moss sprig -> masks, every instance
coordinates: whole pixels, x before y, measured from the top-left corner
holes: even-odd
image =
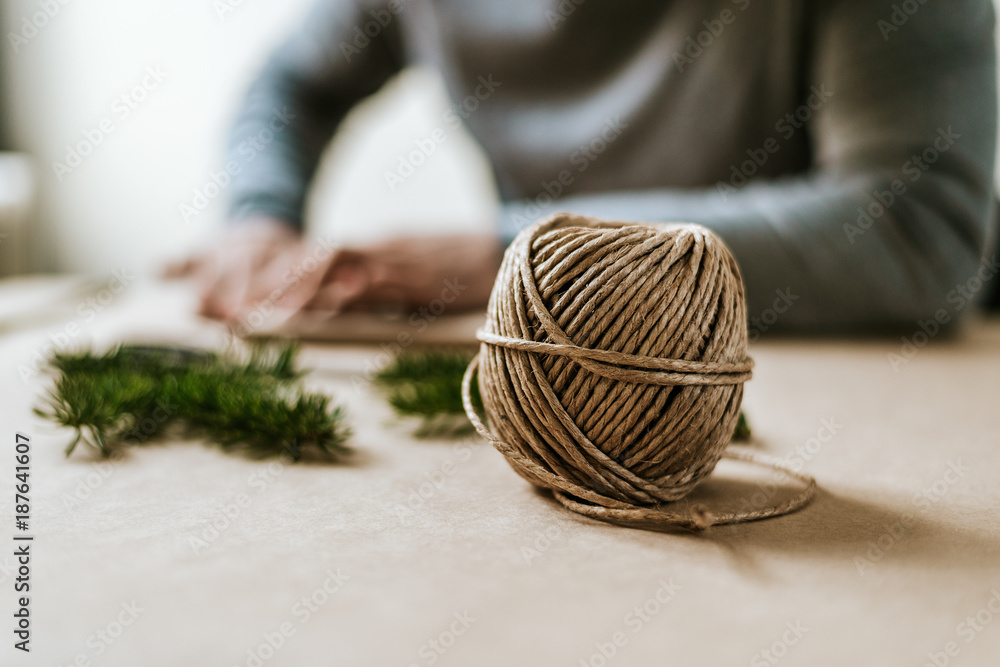
[[[203,437],[228,450],[238,449],[258,458],[283,454],[296,461],[308,454],[332,459],[349,451],[344,444],[350,433],[345,426],[343,410],[323,394],[305,392],[300,385],[301,374],[293,369],[297,349],[293,344],[279,347],[256,346],[246,355],[167,347],[122,345],[103,354],[88,352],[55,354],[49,362],[56,379],[35,413],[76,432],[65,453],[69,456],[81,441],[106,458],[123,446],[141,444],[158,438],[171,429],[189,437]]]
[[[375,381],[385,392],[390,405],[400,417],[417,417],[420,421],[415,433],[419,437],[456,437],[468,434],[475,431],[465,415],[461,394],[462,378],[474,354],[463,350],[412,350],[399,355],[389,364],[376,374]],[[472,383],[472,400],[476,409],[482,412],[482,403],[477,383]]]

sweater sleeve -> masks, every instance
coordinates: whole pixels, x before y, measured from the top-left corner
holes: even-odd
[[[817,19],[806,88],[820,93],[806,127],[814,156],[809,172],[778,180],[752,181],[741,189],[720,186],[703,189],[595,193],[567,198],[553,205],[562,210],[620,220],[698,222],[717,231],[735,253],[745,279],[751,317],[774,307],[779,314],[765,329],[833,331],[909,327],[943,312],[954,322],[969,300],[955,290],[977,285],[976,272],[989,274],[990,259],[982,265],[986,248],[994,240],[993,177],[997,124],[994,12],[990,0],[960,0],[948,3],[849,0],[825,3]],[[517,231],[511,221],[524,219],[525,202],[511,202],[501,211],[501,232],[509,239]]]
[[[299,29],[278,48],[252,85],[239,109],[228,140],[227,169],[232,175],[229,218],[233,222],[257,215],[279,218],[301,229],[306,194],[320,158],[340,121],[357,102],[374,92],[401,68],[399,18],[400,2],[391,2],[369,10],[362,0],[319,0]]]

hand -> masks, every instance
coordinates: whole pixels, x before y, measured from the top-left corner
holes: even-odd
[[[304,308],[328,311],[390,309],[401,311],[426,307],[437,299],[446,304],[449,309],[462,310],[486,305],[502,258],[503,246],[493,234],[399,238],[334,253],[326,271],[310,298],[304,302]]]
[[[487,234],[400,238],[351,249],[318,252],[317,248],[303,240],[291,227],[278,221],[262,219],[234,230],[213,250],[168,271],[173,275],[195,275],[199,278],[201,298],[199,312],[205,316],[234,323],[241,322],[261,301],[288,312],[307,310],[338,312],[346,310],[415,310],[439,300],[454,311],[486,305],[501,261],[503,248],[495,236]]]
[[[252,304],[279,287],[284,266],[298,259],[304,244],[298,232],[286,222],[270,218],[258,218],[239,222],[238,226],[229,231],[220,243],[208,252],[168,268],[165,274],[169,277],[195,276],[199,284],[199,314],[224,321],[234,321]]]

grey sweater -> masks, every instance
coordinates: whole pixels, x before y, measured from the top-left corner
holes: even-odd
[[[241,167],[231,186],[233,220],[267,214],[300,226],[304,199],[320,155],[346,112],[406,65],[425,65],[440,70],[454,103],[452,119],[463,121],[490,158],[503,202],[497,228],[505,238],[540,217],[561,209],[618,220],[699,222],[717,231],[735,252],[747,285],[752,333],[781,329],[832,331],[893,326],[910,328],[944,310],[953,322],[964,308],[977,271],[985,275],[994,241],[993,174],[997,119],[993,8],[990,0],[679,0],[398,0],[321,0],[304,24],[274,55],[251,88],[234,126],[229,157]],[[280,130],[263,150],[248,152],[243,140],[269,126]]]

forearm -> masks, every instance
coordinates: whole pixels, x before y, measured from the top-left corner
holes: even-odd
[[[356,103],[382,86],[402,65],[396,24],[391,23],[362,50],[344,52],[339,45],[352,43],[354,27],[364,23],[365,17],[354,0],[324,0],[318,2],[302,26],[274,53],[257,79],[251,86],[237,114],[229,137],[226,168],[232,175],[229,218],[235,221],[257,218],[277,219],[301,230],[304,206],[309,185],[323,152],[340,121]]]
[[[235,222],[258,218],[270,218],[284,221],[301,230],[302,214],[307,190],[323,149],[328,142],[341,116],[336,110],[309,104],[278,66],[271,65],[253,85],[231,130],[227,153],[227,169],[234,173],[231,191],[229,218]]]
[[[984,235],[992,201],[988,183],[968,185],[925,174],[915,183],[901,173],[875,172],[843,179],[830,176],[806,176],[777,183],[762,183],[724,194],[718,190],[621,192],[578,196],[559,201],[545,213],[561,210],[613,220],[657,222],[682,221],[699,223],[716,231],[734,252],[746,282],[750,316],[759,316],[778,303],[777,309],[759,329],[837,331],[905,326],[934,315],[939,308],[950,308],[946,295],[976,272],[983,248],[981,235],[969,238],[968,227],[979,227]],[[518,231],[512,220],[524,220],[524,202],[505,206],[501,232],[507,241]],[[880,207],[874,193],[891,202],[880,217],[873,217]],[[891,193],[894,180],[907,189],[900,195]]]

